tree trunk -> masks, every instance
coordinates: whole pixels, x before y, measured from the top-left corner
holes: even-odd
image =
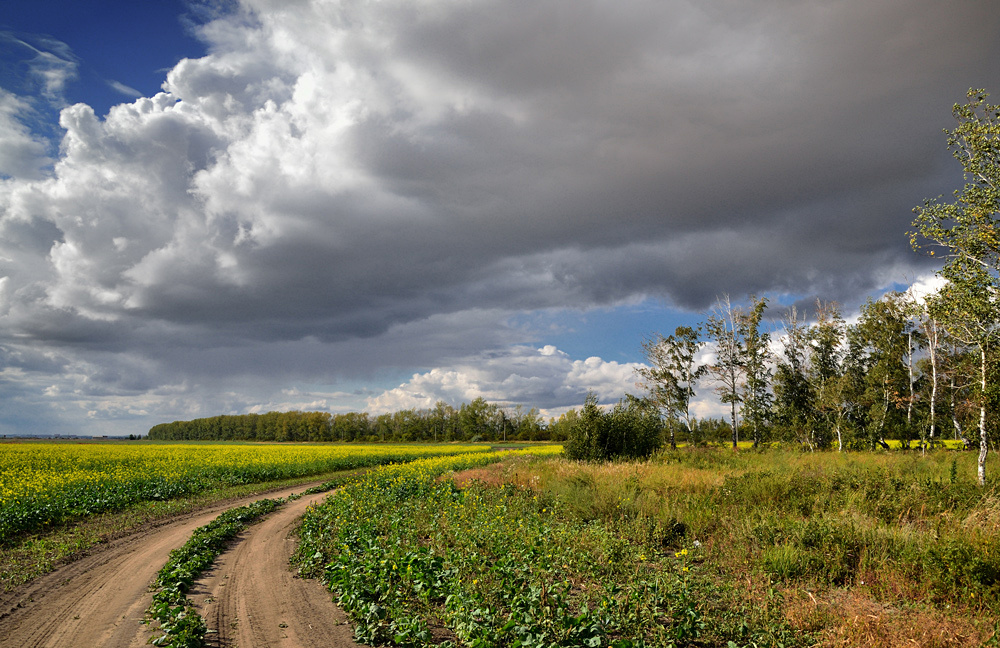
[[[914,384],[913,361],[913,346],[912,341],[913,331],[907,333],[908,342],[907,353],[907,362],[909,385],[909,394],[907,406],[907,429],[908,427],[907,438],[912,432],[912,414],[914,403]]]
[[[987,378],[987,359],[985,346],[980,345],[981,359],[981,384],[980,419],[980,450],[978,460],[978,482],[980,486],[985,486],[986,482],[985,463],[988,451],[988,445],[986,421],[986,400]]]
[[[731,405],[731,412],[732,434],[732,449],[736,451],[738,444],[738,427],[736,411],[736,404],[735,399]]]
[[[930,358],[932,373],[932,377],[931,394],[929,408],[929,444],[933,446],[935,435],[935,411],[937,392],[937,373],[936,350],[933,346],[930,350]]]
[[[965,438],[955,407],[955,393],[956,387],[954,374],[952,374],[950,380],[950,398],[949,402],[951,411],[951,415],[954,429],[955,440],[959,440],[961,438],[964,442]]]
[[[936,411],[936,404],[938,380],[937,367],[937,351],[938,343],[936,322],[932,321],[928,333],[928,340],[929,358],[931,363],[932,375],[931,397],[929,407],[929,413],[930,419],[929,424],[929,441],[932,447],[935,439]]]
[[[884,439],[884,428],[890,403],[890,398],[887,386],[884,390],[884,408],[878,426],[877,442],[884,450],[890,450],[889,446]]]

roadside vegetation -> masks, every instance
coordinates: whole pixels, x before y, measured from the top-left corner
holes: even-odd
[[[202,573],[209,568],[240,532],[289,500],[297,499],[305,495],[325,492],[341,486],[371,483],[368,478],[356,476],[342,476],[283,499],[260,499],[248,505],[227,510],[207,525],[197,528],[183,546],[170,552],[169,560],[159,572],[153,584],[153,600],[146,612],[147,622],[154,622],[160,634],[149,640],[151,644],[170,648],[199,648],[205,645],[207,626],[188,597],[189,592]],[[399,483],[399,476],[416,472],[426,477],[454,470],[482,466],[509,456],[510,451],[468,453],[418,460],[411,464],[389,465],[377,470],[382,479],[389,479]],[[541,451],[550,454],[560,451],[557,446]]]
[[[964,646],[996,645],[1000,611],[1000,495],[973,480],[975,455],[955,452],[806,453],[781,451],[749,452],[693,448],[662,452],[649,461],[584,463],[563,459],[507,458],[503,464],[446,477],[423,471],[418,464],[374,472],[307,513],[297,562],[303,573],[323,579],[355,623],[358,640],[375,645],[534,646]]]

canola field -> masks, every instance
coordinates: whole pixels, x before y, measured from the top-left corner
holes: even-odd
[[[0,544],[73,518],[122,509],[137,501],[162,500],[204,492],[215,488],[328,473],[410,461],[423,457],[481,452],[483,446],[463,445],[433,446],[395,445],[270,445],[246,444],[100,444],[0,443]]]

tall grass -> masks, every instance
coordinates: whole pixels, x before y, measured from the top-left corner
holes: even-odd
[[[831,638],[844,630],[845,615],[882,619],[865,606],[919,611],[899,619],[883,641],[875,631],[864,643],[893,646],[906,626],[919,633],[933,626],[940,636],[966,637],[971,643],[916,643],[920,645],[971,645],[988,636],[1000,618],[1000,493],[995,485],[982,489],[975,484],[974,456],[963,452],[807,453],[779,450],[735,453],[716,449],[683,449],[663,453],[646,462],[589,464],[558,460],[510,466],[504,479],[526,486],[578,519],[611,525],[638,543],[658,538],[664,546],[686,546],[697,540],[706,563],[715,567],[722,581],[747,583],[746,590],[779,588],[789,596],[788,610],[805,626],[819,625]],[[844,604],[846,594],[854,604]]]

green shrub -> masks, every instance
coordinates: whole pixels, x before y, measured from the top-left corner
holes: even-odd
[[[655,409],[636,399],[621,400],[611,411],[605,412],[598,406],[597,397],[589,393],[584,405],[583,413],[570,431],[564,450],[567,457],[577,460],[603,461],[620,458],[631,459],[647,458],[662,446],[662,423]]]

